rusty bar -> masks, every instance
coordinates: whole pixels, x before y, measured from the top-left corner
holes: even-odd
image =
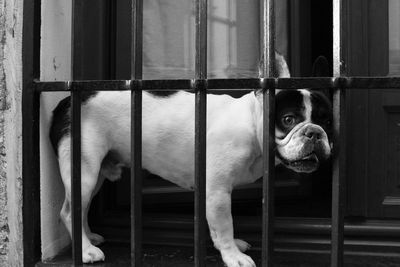
[[[142,87],[141,78],[142,80],[143,40],[143,0],[132,0],[131,43],[131,79],[130,83],[131,95],[131,266],[137,267],[142,266]]]
[[[195,91],[195,178],[195,210],[194,233],[194,263],[196,267],[205,267],[206,249],[206,189],[206,118],[207,82],[204,80],[207,79],[207,0],[197,0],[195,8],[196,12],[195,24],[196,30],[195,40],[196,44],[195,55],[195,82],[193,86]]]
[[[276,80],[274,79],[275,75],[275,19],[274,0],[263,0],[262,5],[262,19],[263,23],[262,28],[262,59],[261,72],[262,78],[271,78],[263,81],[263,199],[262,208],[263,212],[262,231],[262,266],[269,267],[273,266],[274,236],[274,184],[275,172],[274,168],[275,152],[274,153],[275,145],[275,128],[274,117]]]

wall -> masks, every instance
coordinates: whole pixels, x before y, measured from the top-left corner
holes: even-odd
[[[5,266],[22,266],[23,255],[22,236],[22,145],[21,141],[22,135],[21,99],[22,79],[22,22],[23,0],[0,0],[0,109],[0,208],[0,256],[0,265]]]
[[[41,98],[40,137],[40,150],[41,156],[40,160],[41,178],[41,219],[42,229],[41,233],[42,243],[42,259],[48,259],[54,256],[71,242],[66,230],[59,216],[64,196],[64,191],[59,172],[56,156],[50,144],[48,136],[51,118],[51,113],[60,99],[65,97],[66,93],[42,93]],[[71,65],[70,61],[71,49],[71,0],[42,0],[42,31],[41,54],[41,80],[45,81],[62,80],[69,80],[71,76]]]
[[[22,125],[21,103],[22,81],[22,36],[23,0],[0,0],[0,266],[23,266],[22,223]],[[61,224],[58,216],[62,199],[63,192],[54,155],[48,141],[48,129],[51,111],[56,103],[65,95],[57,94],[53,95],[43,94],[41,98],[41,177],[43,186],[41,198],[42,212],[42,228],[47,230],[42,232],[43,258],[50,257],[68,244],[69,240],[65,230]],[[70,63],[69,59],[70,51],[70,30],[71,0],[43,0],[42,10],[44,15],[42,18],[44,26],[42,30],[42,39],[41,80],[62,80],[70,78]]]
[[[6,184],[7,180],[6,171],[6,161],[5,157],[6,155],[4,143],[4,113],[6,109],[6,103],[5,99],[6,95],[5,79],[3,59],[4,59],[5,25],[4,0],[0,0],[0,27],[1,31],[0,40],[0,265],[4,265],[7,259],[8,242],[8,238],[7,209],[7,199]]]

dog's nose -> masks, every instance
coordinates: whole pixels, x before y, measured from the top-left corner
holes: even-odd
[[[312,139],[316,140],[321,139],[321,134],[317,129],[311,128],[307,128],[305,132],[304,131],[304,135],[310,139]]]

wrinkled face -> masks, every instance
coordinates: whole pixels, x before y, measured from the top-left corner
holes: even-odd
[[[328,159],[330,157],[331,151],[329,140],[331,136],[332,108],[331,104],[327,97],[321,93],[316,91],[311,91],[303,89],[297,90],[282,90],[277,93],[276,98],[276,126],[275,130],[276,138],[277,158],[288,168],[297,172],[308,173],[315,171],[319,166],[321,161]]]

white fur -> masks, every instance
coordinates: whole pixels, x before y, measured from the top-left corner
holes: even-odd
[[[207,215],[215,246],[220,249],[225,262],[232,266],[229,262],[246,262],[244,266],[255,266],[250,258],[242,253],[237,246],[233,236],[232,219],[230,213],[230,195],[234,186],[241,184],[250,183],[262,176],[262,159],[260,139],[262,135],[262,127],[258,127],[262,121],[262,106],[252,92],[238,99],[225,95],[208,95],[207,106]],[[193,189],[194,175],[194,95],[187,92],[180,92],[168,98],[156,97],[145,92],[143,96],[142,159],[144,168],[182,187],[189,189]],[[119,165],[108,164],[100,165],[105,155],[111,150],[121,164],[128,167],[130,163],[130,92],[101,92],[82,106],[82,204],[85,211],[83,221],[87,220],[86,215],[94,190],[102,183],[98,179],[99,172],[103,175],[112,174],[107,177],[113,181],[118,174]],[[70,136],[65,136],[60,142],[58,150],[61,174],[66,190],[66,199],[61,215],[70,232],[70,147]],[[104,254],[97,255],[89,239],[89,227],[83,230],[83,259],[87,262],[103,260]],[[86,255],[87,250],[93,254]]]
[[[224,95],[207,95],[207,126],[206,213],[212,239],[216,248],[220,250],[223,260],[228,267],[238,266],[247,267],[256,266],[251,258],[242,252],[250,246],[245,242],[234,238],[231,210],[231,192],[234,187],[241,184],[251,183],[262,176],[262,141],[263,131],[262,102],[252,92],[237,99]],[[103,240],[101,236],[91,233],[87,221],[87,213],[92,198],[97,192],[105,178],[114,181],[120,177],[120,167],[130,165],[130,129],[131,113],[130,92],[100,92],[82,106],[81,132],[82,148],[82,209],[83,220],[82,239],[83,259],[84,263],[105,260],[105,255],[95,245]],[[166,98],[159,97],[143,92],[142,159],[143,168],[185,188],[192,189],[194,182],[194,95],[187,92],[180,92]],[[60,170],[66,193],[65,201],[60,215],[71,235],[71,197],[70,136],[66,135],[59,141],[58,150]],[[277,140],[278,148],[285,152],[285,142],[295,150],[302,145],[303,139],[295,138],[296,132],[288,134],[288,139]],[[282,56],[276,60],[281,64],[280,71],[287,76],[289,72]],[[114,158],[101,163],[109,151]]]
[[[303,96],[304,110],[305,121],[307,122],[311,122],[312,105],[311,100],[311,95],[310,91],[309,91],[305,89],[300,89],[299,91],[301,92]]]

